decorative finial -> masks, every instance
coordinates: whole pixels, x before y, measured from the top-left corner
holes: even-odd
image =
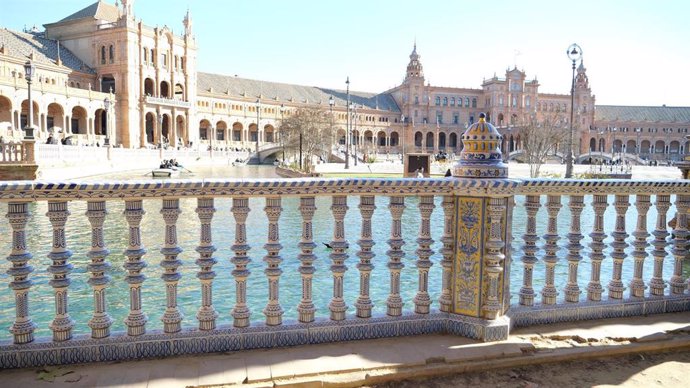
[[[454,167],[453,176],[461,178],[507,178],[508,174],[508,168],[502,161],[502,153],[500,147],[503,138],[493,125],[486,121],[486,113],[479,113],[479,121],[471,125],[464,133],[461,138],[463,145],[463,149],[460,154],[460,158]]]

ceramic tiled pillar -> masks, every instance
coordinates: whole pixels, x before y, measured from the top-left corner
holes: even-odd
[[[451,332],[488,341],[505,339],[508,335],[509,321],[503,314],[507,310],[505,294],[507,288],[505,282],[509,281],[509,269],[506,265],[506,253],[511,250],[505,246],[508,240],[510,203],[514,200],[507,194],[501,194],[500,190],[491,190],[491,194],[465,194],[466,190],[459,190],[454,199],[455,210],[455,255],[452,268],[451,287],[452,299],[450,325]],[[500,145],[502,137],[493,126],[485,121],[485,115],[481,113],[479,122],[471,126],[462,136],[464,147],[458,162],[454,167],[453,175],[455,179],[462,180],[460,187],[480,186],[487,183],[492,187],[502,186],[507,180],[508,170],[506,165],[502,163]]]

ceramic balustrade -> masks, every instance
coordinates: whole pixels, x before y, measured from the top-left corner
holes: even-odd
[[[130,181],[122,182],[1,182],[0,201],[6,203],[11,251],[7,253],[10,291],[14,294],[16,317],[10,329],[11,339],[0,343],[0,368],[131,359],[431,333],[452,333],[483,340],[505,339],[510,326],[690,310],[687,273],[683,273],[683,262],[688,260],[690,181],[609,181],[479,179],[464,178],[398,179],[351,179]],[[27,232],[41,215],[32,213],[38,204],[48,205],[47,217],[53,231],[49,267],[40,268],[32,253],[41,250],[27,241]],[[35,335],[39,324],[30,314],[50,296],[39,295],[33,280],[49,274],[55,311],[49,326],[53,341]],[[76,216],[69,211],[78,201],[86,204],[91,249],[74,253],[67,248],[69,225]],[[235,265],[222,283],[217,280],[214,234],[230,232],[214,226],[219,217],[234,225],[232,254],[222,259]],[[194,200],[199,237],[193,263],[179,238],[180,218],[189,217],[180,201]],[[67,295],[86,292],[94,302],[89,321],[75,321]],[[118,217],[127,222],[122,246],[106,245],[104,224]],[[331,236],[328,253],[317,251],[313,230],[316,217],[327,217]],[[147,251],[142,236],[143,224],[157,222],[164,236],[158,251]],[[159,311],[146,311],[143,294],[155,284],[161,284],[166,299]],[[125,315],[109,310],[106,296],[120,289],[129,297]],[[249,239],[250,213],[265,220],[265,234],[258,241]],[[297,218],[302,227],[294,238],[284,238],[280,216]],[[124,282],[111,281],[113,252],[123,252]],[[232,308],[220,307],[212,296],[215,289],[231,297],[230,283],[235,283]],[[70,280],[76,272],[89,272],[88,289],[76,289]],[[196,317],[185,317],[178,301],[194,298]],[[146,278],[147,265],[158,261],[163,269],[160,278]],[[372,297],[372,278],[378,273],[376,289],[388,291],[378,303]],[[419,221],[415,233],[404,233],[403,222],[410,217]],[[348,223],[345,216],[356,203],[360,212],[351,212],[362,222]],[[293,305],[281,300],[281,292],[300,296]],[[346,292],[347,279],[358,279],[358,291]],[[299,282],[281,281],[288,270],[295,271]],[[389,247],[381,258],[373,254],[374,245]],[[377,240],[372,229],[387,231],[387,241]],[[636,210],[636,223],[625,223],[631,207]],[[521,286],[512,299],[509,294],[511,280]],[[107,212],[117,204],[125,206],[122,215]],[[667,226],[668,213],[677,218],[673,230]],[[145,211],[145,204],[158,206],[160,214]],[[263,204],[263,213],[250,205],[250,199]],[[113,331],[114,322],[123,323],[124,331]],[[161,316],[161,322],[149,321],[149,314]],[[358,234],[356,250],[348,241]],[[254,302],[259,294],[266,297],[259,306]],[[73,258],[88,257],[84,266]],[[257,259],[262,246],[264,265]],[[467,288],[474,280],[480,289]],[[577,272],[585,265],[591,273]],[[264,271],[249,271],[262,264]]]
[[[512,326],[526,326],[531,324],[679,311],[690,309],[688,273],[683,273],[683,262],[689,260],[690,243],[688,237],[689,181],[569,180],[537,180],[523,180],[521,187],[516,190],[518,205],[526,215],[522,238],[512,247],[513,255],[522,258],[522,286],[517,304],[511,307],[509,314]],[[579,265],[588,263],[591,267],[589,275],[578,275]],[[567,201],[569,214],[560,214],[562,199]],[[557,227],[569,225],[569,234],[557,233]],[[676,220],[674,225],[667,224],[669,209]],[[564,284],[562,296],[555,284]],[[543,229],[547,232],[540,238],[537,231]],[[582,231],[590,232],[586,241]],[[518,275],[517,268],[512,268],[513,276]],[[635,213],[628,214],[631,206],[635,208]],[[650,208],[656,215],[649,219]],[[541,288],[541,299],[535,297]],[[673,259],[673,268],[666,264]],[[513,225],[515,232],[519,230],[519,225]],[[538,221],[546,219],[546,226]],[[544,273],[542,279],[537,271]]]

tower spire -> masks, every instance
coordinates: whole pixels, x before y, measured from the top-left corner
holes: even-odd
[[[183,24],[185,28],[185,35],[187,36],[191,36],[192,34],[192,28],[193,24],[190,9],[188,8],[185,16],[183,20]]]
[[[407,69],[406,76],[405,80],[409,79],[413,77],[416,78],[420,78],[423,80],[424,77],[422,65],[420,61],[420,56],[416,50],[416,38],[415,38],[412,52],[409,57],[410,61],[408,64]]]

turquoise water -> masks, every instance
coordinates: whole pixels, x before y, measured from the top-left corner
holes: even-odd
[[[38,327],[37,336],[50,336],[48,326],[54,315],[54,297],[47,268],[51,262],[47,257],[51,245],[52,229],[46,216],[47,203],[31,204],[31,217],[26,241],[33,256],[31,264],[36,269],[30,276],[35,283],[30,292],[30,315]],[[75,321],[74,333],[89,333],[88,323],[93,310],[92,288],[87,284],[90,274],[86,269],[91,238],[85,202],[72,202],[69,208],[71,214],[66,227],[67,244],[73,255],[70,261],[74,266],[69,293],[69,313]],[[160,320],[165,308],[165,292],[160,263],[163,257],[160,253],[164,238],[164,224],[160,214],[161,200],[143,201],[146,212],[142,222],[142,243],[148,252],[143,259],[149,266],[142,272],[148,277],[142,288],[143,310],[149,316],[148,329],[162,329]],[[213,302],[219,314],[218,324],[232,324],[231,312],[235,299],[235,282],[231,274],[235,226],[231,211],[231,198],[216,198],[215,203],[216,211],[212,224],[213,242],[217,250],[214,256],[219,262],[213,267],[217,275],[213,284]],[[195,315],[200,303],[200,282],[196,277],[199,267],[193,263],[199,256],[194,250],[199,243],[199,223],[195,199],[183,199],[180,204],[183,212],[178,219],[178,242],[183,251],[179,257],[184,264],[178,269],[183,275],[178,287],[178,305],[185,316],[184,326],[197,326]],[[123,252],[127,245],[127,224],[123,214],[124,202],[112,201],[107,204],[109,213],[104,227],[105,242],[111,253],[107,260],[112,266],[109,273],[112,279],[107,291],[108,311],[115,320],[112,331],[125,331],[123,321],[129,310],[128,286],[124,281]],[[285,320],[297,318],[296,307],[301,299],[301,283],[297,258],[302,219],[298,210],[299,198],[285,198],[282,202],[283,211],[279,223],[283,274],[280,279],[280,302],[285,312]],[[262,247],[267,238],[267,223],[263,198],[251,198],[247,226],[251,274],[248,280],[248,301],[254,322],[265,320],[262,311],[268,301],[268,288],[262,259],[266,252]],[[330,197],[317,197],[314,221],[314,240],[317,244],[313,291],[318,316],[326,317],[332,292],[329,252],[322,243],[332,241],[333,222]],[[371,293],[375,314],[385,314],[389,285],[386,253],[391,223],[387,197],[377,195],[375,212],[372,220],[375,258],[371,282]],[[415,308],[412,300],[417,291],[417,276],[415,250],[420,221],[417,198],[406,198],[402,222],[406,256],[403,260],[405,267],[401,274],[401,292],[406,312]],[[349,197],[345,226],[346,238],[350,245],[344,289],[349,314],[355,312],[354,303],[359,293],[359,274],[356,268],[361,222],[358,197]],[[511,303],[517,303],[519,290],[522,284],[521,248],[526,220],[523,197],[518,196],[514,213],[513,230],[513,264],[511,274]],[[0,289],[0,341],[12,338],[7,330],[13,322],[15,313],[13,292],[7,286]],[[246,166],[232,169],[195,169],[198,175],[224,177],[230,175],[244,177],[272,177],[272,168]],[[442,248],[443,213],[441,197],[437,197],[431,221],[434,243],[431,247],[437,253]],[[429,274],[429,290],[436,309],[441,286],[441,254],[435,253],[431,258],[434,264]],[[567,279],[566,240],[563,236],[559,241],[561,262],[556,267],[557,288],[562,289]],[[585,247],[578,277],[581,290],[585,288],[590,276],[589,244],[591,240],[587,236],[582,243]],[[559,235],[564,236],[568,233],[570,216],[565,196],[558,220]],[[0,252],[7,256],[11,249],[10,232],[6,223],[0,223]],[[584,198],[587,205],[582,215],[582,234],[590,234],[593,215],[589,196]],[[538,292],[543,287],[544,267],[541,261],[535,265],[534,286]],[[631,235],[636,223],[636,209],[632,204],[626,215],[627,232]],[[614,229],[615,209],[610,205],[605,216],[607,234]],[[604,260],[601,279],[604,286],[610,281],[611,258]],[[631,257],[625,260],[623,278],[627,286],[632,276],[633,262]],[[538,235],[543,236],[546,225],[546,209],[542,207],[538,215]],[[7,284],[12,280],[6,273],[10,263],[4,259],[0,264],[0,282]],[[644,278],[647,282],[653,270],[653,260],[649,257],[645,262]],[[648,231],[653,230],[657,214],[653,206],[648,213]],[[664,268],[664,279],[668,280],[672,273],[673,259],[667,259]],[[7,206],[4,202],[0,207],[0,213],[6,214]],[[122,175],[107,178],[122,179]],[[676,213],[672,207],[668,215]]]

